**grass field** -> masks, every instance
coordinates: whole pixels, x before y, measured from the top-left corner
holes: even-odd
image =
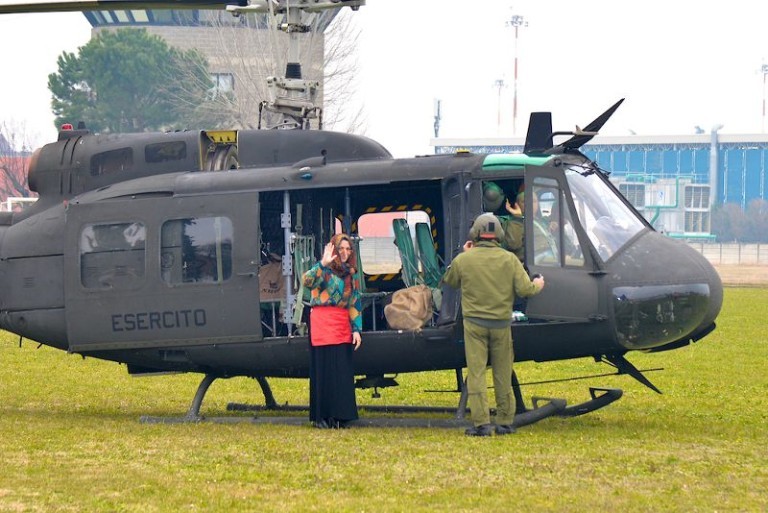
[[[716,332],[695,345],[667,353],[628,355],[639,368],[664,367],[648,376],[665,394],[657,395],[625,376],[525,387],[525,394],[564,397],[572,404],[586,399],[588,385],[624,388],[624,398],[600,411],[572,419],[549,419],[522,429],[514,436],[472,439],[455,429],[363,428],[338,431],[314,430],[307,426],[254,425],[249,423],[160,425],[138,423],[140,415],[180,415],[186,412],[200,377],[187,375],[132,379],[119,364],[83,358],[26,342],[20,348],[16,337],[6,333],[0,342],[0,512],[55,511],[374,511],[677,511],[766,511],[768,507],[768,344],[765,337],[768,288],[728,289]],[[456,387],[453,372],[399,375],[400,388],[384,390],[382,399],[372,399],[368,390],[357,392],[361,404],[421,404],[455,406],[458,395],[424,391]],[[214,382],[203,406],[203,415],[224,416],[227,402],[255,402],[263,400],[255,381],[242,378]],[[606,372],[610,369],[585,360],[547,364],[524,363],[517,366],[524,382]],[[307,404],[306,381],[276,380],[271,383],[279,401]]]

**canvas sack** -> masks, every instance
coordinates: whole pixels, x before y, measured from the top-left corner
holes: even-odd
[[[273,262],[261,266],[259,270],[260,301],[264,302],[273,301],[278,301],[284,298],[284,277],[282,274],[282,266],[280,262]]]
[[[384,307],[384,313],[388,324],[391,329],[408,330],[417,330],[425,326],[432,314],[433,309],[432,294],[430,288],[425,285],[417,285],[399,290],[393,294],[391,303]]]

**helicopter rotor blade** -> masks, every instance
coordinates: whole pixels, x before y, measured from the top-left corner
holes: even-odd
[[[356,11],[361,6],[365,5],[365,0],[70,0],[66,1],[48,0],[28,0],[19,2],[9,1],[0,3],[0,14],[21,13],[65,12],[137,10],[145,9],[166,10],[198,9],[207,10],[226,10],[237,14],[249,12],[262,13],[285,13],[288,8],[297,8],[310,12],[316,12],[328,9],[338,9],[342,7],[349,7]]]
[[[213,10],[224,9],[229,5],[244,6],[248,4],[248,0],[132,0],[73,0],[67,1],[45,0],[39,1],[29,0],[25,2],[0,2],[0,14],[21,13],[68,12],[79,12],[103,10],[111,11],[120,10],[155,9],[159,10],[168,9],[178,10],[187,9],[209,9]]]
[[[573,137],[559,144],[546,152],[548,154],[566,153],[570,150],[576,150],[591,140],[594,136],[598,134],[600,130],[603,126],[623,102],[625,98],[622,98],[591,122],[583,128],[576,127]]]

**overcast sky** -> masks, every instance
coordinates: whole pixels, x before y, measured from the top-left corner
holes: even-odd
[[[509,1],[411,0],[371,0],[354,15],[362,31],[360,46],[360,101],[367,116],[367,135],[384,143],[397,157],[431,152],[435,98],[442,99],[441,137],[499,137],[524,135],[530,111],[552,110],[556,131],[585,125],[621,97],[627,100],[602,131],[608,135],[661,135],[692,134],[697,124],[707,131],[717,124],[724,124],[721,133],[763,133],[764,78],[761,68],[768,56],[768,2],[737,0],[729,2],[682,0],[629,2],[610,0],[527,0]],[[75,51],[90,38],[90,26],[81,13],[0,15],[3,78],[0,82],[0,119],[22,124],[40,145],[55,138],[46,75],[56,71],[56,58],[63,50]],[[516,53],[518,62],[516,134],[513,134],[514,62]],[[504,24],[514,15],[522,15],[527,25],[519,28],[515,53],[514,29]],[[498,79],[505,83],[499,97]]]

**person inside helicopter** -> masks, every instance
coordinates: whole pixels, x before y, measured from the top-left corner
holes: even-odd
[[[515,254],[525,266],[525,197],[524,186],[520,185],[513,204],[507,197],[503,189],[496,182],[486,182],[483,187],[483,207],[486,212],[494,213],[500,220],[504,234],[501,244],[503,248]],[[552,222],[543,215],[539,205],[539,190],[532,195],[533,201],[533,227],[534,259],[537,264],[558,260],[558,253],[556,237],[551,231],[557,232],[557,224]],[[497,214],[503,205],[505,214]]]
[[[523,264],[525,260],[524,247],[524,226],[522,214],[516,215],[514,207],[510,203],[506,196],[505,191],[495,182],[486,182],[483,186],[483,208],[485,212],[492,213],[496,215],[501,224],[504,236],[500,246],[515,254]],[[504,207],[504,213],[499,213],[503,205]]]

